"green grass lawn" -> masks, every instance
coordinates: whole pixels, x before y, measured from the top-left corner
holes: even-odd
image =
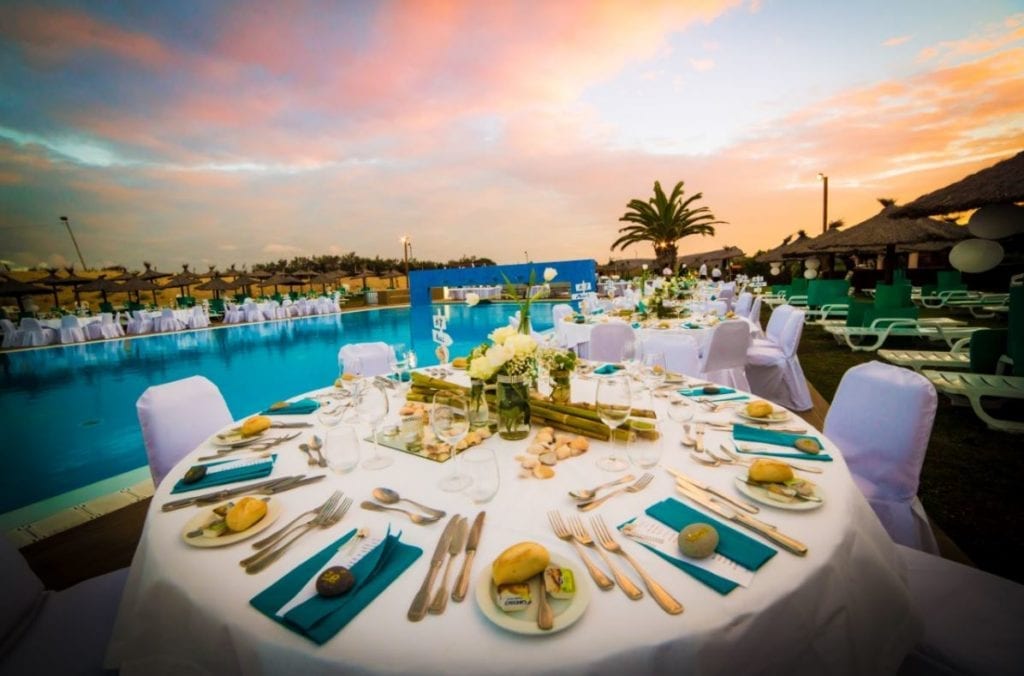
[[[954,406],[941,394],[937,413],[920,481],[919,496],[929,516],[967,555],[981,569],[1024,583],[1024,570],[1019,563],[1024,557],[1024,498],[1020,489],[1024,478],[1024,436],[989,430],[974,414],[969,406]],[[799,351],[800,361],[807,378],[827,401],[831,401],[844,373],[852,366],[879,358],[875,352],[854,352],[837,344],[832,336],[819,327],[809,326],[804,331]],[[904,339],[888,340],[884,348],[945,349],[945,343]],[[964,317],[972,325],[999,326],[991,322]],[[921,316],[936,316],[934,312],[923,312]]]

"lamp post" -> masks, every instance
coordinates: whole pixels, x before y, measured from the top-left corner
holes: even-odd
[[[84,271],[87,267],[82,256],[81,252],[69,223],[69,218],[65,216],[60,216],[59,218],[65,226],[71,238],[82,267]]]
[[[407,284],[407,290],[409,287],[409,260],[411,249],[411,241],[410,236],[404,235],[399,239],[403,245],[403,253],[405,273]]]
[[[822,231],[823,233],[827,232],[828,193],[828,176],[819,172],[817,175],[818,179],[823,182],[823,210]]]

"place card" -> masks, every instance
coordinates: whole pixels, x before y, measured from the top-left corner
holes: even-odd
[[[744,587],[749,587],[753,580],[755,572],[745,568],[728,558],[716,553],[705,559],[696,559],[682,556],[677,545],[678,533],[660,522],[645,515],[641,515],[619,526],[619,530],[627,537],[648,547],[673,560],[681,561],[719,576]]]
[[[316,581],[322,572],[333,566],[342,566],[350,570],[363,558],[383,542],[383,538],[359,538],[354,550],[351,545],[351,540],[342,545],[334,556],[312,576],[293,598],[278,609],[275,613],[277,617],[284,618],[286,614],[294,608],[317,596]],[[353,535],[354,539],[359,536]]]

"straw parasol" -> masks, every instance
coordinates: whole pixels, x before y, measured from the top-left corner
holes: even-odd
[[[117,282],[122,282],[127,281],[133,278],[139,274],[137,273],[128,272],[126,268],[123,272],[113,277],[108,278],[108,281]]]
[[[404,273],[398,271],[394,269],[392,269],[380,275],[381,278],[389,279],[389,289],[395,289],[395,279],[400,277],[404,277]]]
[[[228,282],[221,277],[220,274],[215,272],[213,276],[210,280],[195,287],[197,290],[212,291],[215,299],[219,299],[221,291],[230,291],[239,287],[237,281]]]
[[[100,275],[99,277],[79,287],[77,291],[84,292],[101,292],[103,303],[109,303],[107,296],[108,292],[112,292],[123,291],[123,285],[106,278],[106,275]]]
[[[795,252],[799,252],[811,239],[804,230],[798,230],[797,237],[794,241],[791,235],[786,237],[783,241],[781,245],[754,258],[756,262],[766,263],[781,262],[788,257],[796,257]]]
[[[185,296],[189,295],[189,286],[196,284],[201,281],[200,277],[194,273],[188,270],[188,264],[182,264],[182,272],[173,276],[164,284],[163,288],[182,288]]]
[[[362,279],[362,288],[368,288],[366,281],[367,277],[372,276],[377,276],[377,273],[371,270],[366,267],[364,267],[358,272],[354,274]]]
[[[252,272],[247,273],[251,277],[262,280],[272,277],[272,273],[263,270],[253,270]],[[243,273],[245,272],[243,267]]]
[[[722,267],[726,267],[731,259],[741,257],[745,255],[743,251],[739,248],[734,246],[727,246],[716,250],[679,256],[677,260],[677,266],[684,264],[689,267],[696,267],[702,262],[710,262],[721,263]]]
[[[15,298],[20,310],[24,311],[23,298],[27,295],[44,295],[49,293],[49,290],[43,287],[21,281],[9,276],[2,276],[0,279],[0,297],[11,297]]]
[[[150,263],[144,261],[145,270],[139,277],[144,280],[153,280],[171,276],[171,273],[163,273],[153,269]]]
[[[1014,156],[968,176],[957,182],[922,196],[907,204],[894,210],[891,216],[895,218],[910,218],[959,212],[996,204],[1009,204],[1024,202],[1024,150]]]
[[[135,291],[137,302],[141,302],[141,292],[148,290],[152,292],[153,304],[156,305],[157,301],[155,291],[163,289],[150,279],[146,279],[141,275],[124,282],[119,288],[119,290],[128,292]]]
[[[279,293],[278,288],[279,285],[285,285],[290,286],[301,285],[305,282],[301,280],[285,273],[279,273],[265,279],[259,283],[261,287],[274,286],[274,290],[275,294]]]

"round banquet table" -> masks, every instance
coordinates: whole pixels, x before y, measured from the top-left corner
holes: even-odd
[[[498,456],[502,484],[494,500],[478,506],[462,493],[444,493],[437,484],[451,467],[388,448],[395,462],[383,471],[356,470],[348,474],[327,473],[326,480],[273,496],[283,504],[283,515],[273,529],[323,502],[333,490],[342,490],[356,502],[339,525],[309,533],[276,562],[257,575],[247,575],[237,562],[252,552],[248,542],[210,549],[190,548],[181,538],[182,528],[199,508],[163,512],[160,508],[185,470],[213,448],[207,441],[176,466],[157,489],[133,563],[107,657],[107,666],[124,674],[429,673],[893,673],[913,645],[921,626],[911,613],[904,573],[891,541],[854,484],[837,447],[822,439],[834,462],[817,462],[825,472],[809,476],[824,491],[825,503],[817,510],[802,512],[763,507],[758,516],[809,547],[805,558],[780,550],[755,575],[750,586],[722,596],[619,533],[616,538],[686,609],[681,615],[667,615],[646,592],[638,602],[628,599],[618,587],[602,592],[593,583],[571,545],[554,537],[546,513],[578,514],[568,490],[600,484],[620,475],[603,472],[594,463],[609,447],[593,440],[589,453],[559,462],[553,479],[522,478],[514,456],[524,453],[530,439],[514,442],[493,438],[486,442]],[[368,526],[373,536],[382,536],[389,524],[405,543],[421,547],[424,553],[340,632],[320,646],[270,620],[248,604],[250,599],[352,528]],[[576,623],[552,635],[525,636],[492,625],[476,603],[472,587],[502,550],[523,540],[537,541],[573,565],[580,584],[590,587],[590,604]],[[472,518],[483,508],[487,514],[466,600],[413,624],[405,616],[427,572],[431,555],[451,514]],[[641,493],[617,495],[594,512],[612,526],[671,496],[704,513],[674,489],[674,480],[662,468],[654,468],[654,481]],[[676,468],[735,497],[742,497],[731,484],[739,469],[698,465],[680,444],[681,426],[668,422],[661,465]],[[364,511],[358,507],[376,485],[394,488],[404,496],[448,511],[449,517],[427,526],[413,525],[402,515]],[[310,471],[297,444],[305,435],[279,446],[273,477]],[[574,400],[592,402],[596,378],[574,381]],[[728,432],[708,429],[705,443],[716,446],[730,438]],[[614,562],[639,585],[641,580],[620,556]],[[698,419],[727,420],[734,414],[697,412]],[[593,562],[608,572],[594,550],[587,551]],[[665,399],[654,399],[656,410],[664,411]],[[304,416],[283,416],[289,422]]]

